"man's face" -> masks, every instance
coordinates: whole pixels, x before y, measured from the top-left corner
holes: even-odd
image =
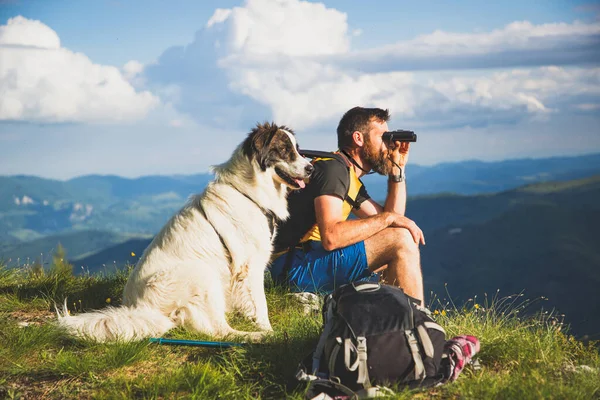
[[[391,172],[392,165],[387,155],[388,149],[386,145],[382,140],[382,136],[384,132],[388,131],[388,127],[387,122],[380,122],[376,120],[372,120],[369,126],[370,128],[366,135],[363,134],[364,138],[364,144],[361,150],[361,156],[364,161],[368,163],[372,170],[382,175],[387,175]]]

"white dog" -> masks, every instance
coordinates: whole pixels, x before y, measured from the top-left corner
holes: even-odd
[[[287,199],[288,188],[301,189],[312,170],[312,165],[299,154],[295,138],[291,130],[264,122],[252,130],[245,141],[236,149],[228,162],[214,168],[215,178],[200,195],[195,195],[162,229],[147,248],[134,269],[125,286],[122,306],[70,317],[65,305],[62,312],[57,311],[59,324],[75,335],[99,341],[140,339],[151,336],[160,336],[175,326],[185,326],[193,330],[220,337],[231,334],[240,334],[252,339],[258,339],[271,330],[264,290],[264,271],[271,254],[276,220],[288,218]],[[255,321],[262,332],[243,332],[233,329],[226,320],[226,311],[238,310]]]

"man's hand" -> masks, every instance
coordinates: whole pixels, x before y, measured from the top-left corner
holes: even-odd
[[[396,141],[394,143],[394,147],[389,149],[388,154],[389,159],[393,161],[396,164],[403,168],[404,168],[408,161],[410,142],[402,142]]]
[[[421,229],[417,226],[415,222],[404,216],[394,213],[390,213],[392,220],[389,226],[392,227],[404,228],[408,230],[411,234],[414,240],[417,245],[421,244],[425,245],[424,235]]]

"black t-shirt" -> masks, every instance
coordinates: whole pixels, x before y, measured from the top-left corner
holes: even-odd
[[[316,217],[314,203],[314,199],[322,195],[333,195],[345,201],[350,185],[350,173],[348,167],[340,160],[333,158],[314,162],[314,170],[307,185],[304,189],[292,191],[288,197],[288,208],[290,215],[289,219],[279,224],[274,249],[275,254],[298,243],[302,238],[316,223]],[[359,205],[364,201],[370,198],[363,184],[358,193],[355,203]]]

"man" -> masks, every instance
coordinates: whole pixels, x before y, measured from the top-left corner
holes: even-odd
[[[406,294],[420,301],[424,299],[419,249],[419,244],[425,244],[423,233],[413,221],[405,217],[406,199],[406,186],[404,171],[409,155],[409,143],[383,143],[382,136],[388,129],[389,112],[383,109],[355,107],[344,114],[337,129],[339,151],[330,158],[314,160],[314,170],[305,189],[291,193],[288,199],[290,218],[279,227],[271,268],[271,273],[275,281],[289,286],[293,291],[302,292],[327,293],[344,284],[359,280],[378,280],[377,274],[382,273],[384,282],[401,287]],[[370,198],[360,178],[372,170],[388,177],[388,191],[384,206],[377,203]],[[358,219],[347,219],[351,211]]]

